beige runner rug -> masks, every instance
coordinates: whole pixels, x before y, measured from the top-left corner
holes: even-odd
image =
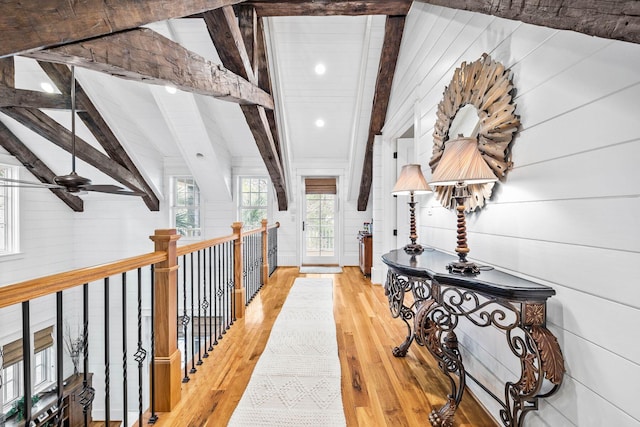
[[[341,396],[341,374],[337,348],[336,329],[333,313],[333,281],[328,278],[297,278],[275,323],[265,349],[254,369],[249,383],[228,425],[233,427],[264,426],[300,427],[304,426],[337,427],[346,425]]]

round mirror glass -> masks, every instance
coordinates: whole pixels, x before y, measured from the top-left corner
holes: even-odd
[[[451,123],[448,134],[449,139],[454,139],[460,136],[477,138],[480,120],[477,108],[471,104],[467,104],[459,109]]]

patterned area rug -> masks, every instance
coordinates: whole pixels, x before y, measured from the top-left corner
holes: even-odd
[[[341,396],[341,375],[333,311],[333,279],[323,278],[297,278],[275,323],[265,349],[256,366],[246,389],[228,425],[236,427],[257,426],[302,427],[306,426],[329,427],[338,427],[346,425]]]

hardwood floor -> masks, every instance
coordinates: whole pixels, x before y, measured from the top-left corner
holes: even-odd
[[[390,353],[393,347],[403,341],[407,329],[401,321],[391,318],[383,288],[372,284],[363,277],[357,267],[345,267],[343,274],[298,274],[298,267],[280,267],[270,279],[269,283],[247,307],[246,316],[235,323],[188,382],[183,384],[181,401],[172,413],[160,413],[156,426],[163,427],[173,426],[212,427],[225,426],[239,401],[269,336],[271,328],[296,277],[330,277],[334,279],[334,311],[342,375],[342,389],[345,415],[348,427],[373,426],[429,426],[428,416],[433,406],[443,406],[448,387],[448,382],[426,349],[413,343],[406,358],[396,358]],[[470,395],[466,394],[456,414],[455,426],[489,427],[498,425]]]

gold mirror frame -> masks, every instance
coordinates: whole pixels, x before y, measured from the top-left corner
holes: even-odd
[[[481,58],[470,64],[464,62],[456,69],[449,85],[445,88],[442,100],[438,105],[436,122],[433,135],[434,139],[433,152],[429,165],[434,172],[442,156],[445,144],[449,139],[449,128],[459,109],[468,104],[475,106],[479,117],[478,134],[472,136],[478,138],[478,149],[499,180],[504,180],[506,174],[512,167],[510,146],[514,134],[520,126],[520,117],[514,114],[516,106],[513,102],[512,95],[513,86],[509,70],[500,63],[493,61],[489,55],[484,53]],[[472,211],[483,206],[486,200],[491,197],[494,183],[468,185],[471,196],[465,202],[466,211]],[[444,207],[454,209],[456,204],[452,196],[454,187],[435,187],[434,194]]]

